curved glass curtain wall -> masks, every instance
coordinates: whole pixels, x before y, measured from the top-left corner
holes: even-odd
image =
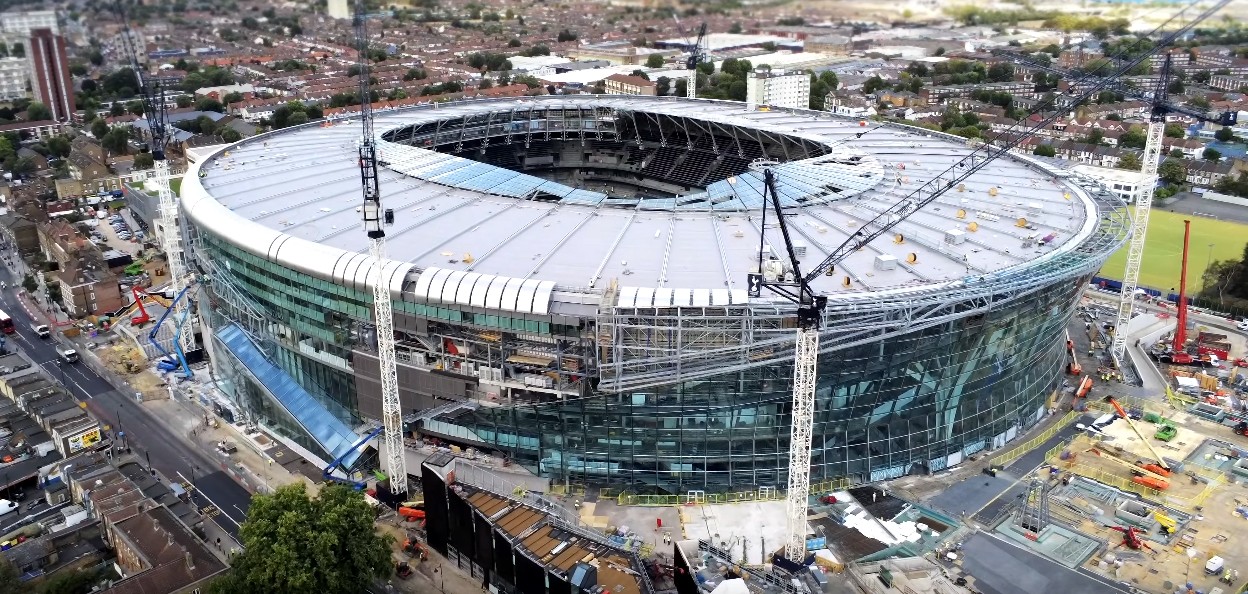
[[[1001,446],[1041,418],[1048,397],[1061,383],[1065,327],[1087,276],[1048,286],[1009,307],[915,332],[907,336],[820,357],[812,480],[841,477],[873,480],[941,469],[967,455]],[[559,403],[485,407],[433,423],[459,426],[450,435],[468,430],[479,440],[510,452],[514,461],[551,478],[586,484],[606,484],[640,491],[739,490],[786,484],[791,366],[783,364],[730,373],[650,391],[599,396]],[[286,348],[270,350],[279,364],[308,389],[347,416],[354,413],[355,394],[349,363],[353,318],[366,319],[368,296],[293,271],[251,255],[205,232],[200,253],[214,259],[265,319],[250,331]],[[216,313],[244,324],[248,322],[222,302]]]
[[[942,468],[968,454],[999,447],[1041,419],[1049,397],[1062,381],[1064,329],[1087,277],[1041,290],[1015,306],[928,329],[898,339],[820,357],[812,480],[846,477],[871,481]],[[759,486],[783,486],[787,480],[791,367],[786,365],[738,372],[645,393],[611,394],[566,403],[482,408],[454,420],[484,440],[513,450],[516,461],[551,477],[581,483],[663,492],[746,490]]]

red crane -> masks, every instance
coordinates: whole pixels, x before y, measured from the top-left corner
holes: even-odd
[[[1185,352],[1187,311],[1186,296],[1186,283],[1190,233],[1190,220],[1184,220],[1185,227],[1182,258],[1181,274],[1176,317],[1177,325],[1174,337],[1173,350],[1176,355]]]
[[[1123,536],[1122,542],[1118,546],[1124,545],[1130,549],[1137,550],[1145,549],[1150,551],[1154,551],[1139,535],[1144,532],[1134,527],[1129,527],[1125,528],[1118,526],[1109,526],[1110,529],[1121,532]]]
[[[132,289],[132,294],[139,310],[139,314],[132,317],[130,322],[134,326],[138,326],[145,323],[151,319],[142,302],[143,298],[147,296],[146,292],[136,285]]]

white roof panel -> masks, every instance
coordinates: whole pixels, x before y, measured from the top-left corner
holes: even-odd
[[[397,214],[389,242],[388,286],[400,289],[407,269],[425,270],[411,291],[417,299],[528,311],[541,311],[536,283],[549,281],[564,291],[604,290],[610,281],[655,289],[672,288],[671,303],[692,306],[696,290],[713,291],[697,303],[745,303],[739,295],[759,242],[760,178],[757,172],[738,173],[732,181],[705,179],[706,192],[696,188],[678,198],[635,199],[613,198],[424,148],[385,141],[397,129],[513,110],[608,109],[612,113],[645,112],[760,130],[822,144],[828,154],[776,165],[781,200],[790,213],[795,239],[807,245],[807,268],[899,199],[971,152],[964,141],[913,128],[892,125],[865,133],[856,119],[803,111],[745,112],[737,103],[628,96],[568,96],[482,100],[378,113],[376,125],[387,164],[379,173],[387,204]],[[193,164],[182,186],[182,206],[193,223],[257,255],[312,275],[363,288],[369,285],[368,241],[358,222],[357,126],[302,126],[243,141]],[[964,191],[946,194],[895,228],[907,241],[899,247],[889,233],[839,265],[837,276],[815,278],[814,290],[828,295],[939,284],[963,279],[968,272],[991,273],[1028,266],[1047,253],[1066,250],[1090,236],[1100,220],[1085,190],[1059,179],[1024,157],[1006,156],[966,180]],[[491,279],[480,290],[473,281],[458,295],[463,272],[531,281],[521,293],[519,284]],[[886,253],[902,259],[914,252],[917,264],[875,272],[874,257]],[[950,228],[965,229],[972,220],[978,227],[962,245],[944,245],[943,234]],[[1041,251],[1021,248],[1023,231],[1056,238]],[[556,198],[531,201],[532,195],[498,195],[507,187],[519,192],[540,187]],[[669,301],[658,290],[641,296],[648,307]],[[779,234],[769,227],[766,242],[782,246]],[[856,278],[849,289],[840,284],[845,272]],[[635,292],[620,295],[620,303],[636,303]],[[1024,217],[1034,230],[1014,227]],[[439,276],[443,268],[460,274]],[[960,209],[975,216],[956,217]]]

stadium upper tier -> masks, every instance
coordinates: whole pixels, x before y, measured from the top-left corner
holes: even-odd
[[[747,165],[755,159],[773,160],[789,225],[804,248],[804,268],[811,267],[876,215],[968,154],[970,148],[948,136],[811,112],[747,111],[738,103],[589,95],[463,102],[379,113],[382,203],[395,214],[387,230],[391,288],[398,294],[410,270],[424,271],[414,290],[425,298],[484,304],[485,293],[601,292],[609,280],[641,289],[621,297],[682,305],[744,300],[747,275],[757,264],[761,233],[779,257],[784,245],[771,211],[764,229],[760,173]],[[196,224],[218,233],[254,253],[327,280],[365,286],[368,244],[360,225],[359,124],[356,120],[282,130],[244,141],[201,163],[182,186],[183,205]],[[1097,229],[1097,207],[1081,189],[1056,178],[1024,157],[1000,158],[816,281],[815,289],[830,295],[938,285],[1035,263],[1074,248]],[[666,191],[667,196],[645,197],[645,191],[616,195],[611,188],[626,182]]]

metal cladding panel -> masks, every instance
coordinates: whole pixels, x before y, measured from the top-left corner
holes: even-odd
[[[511,279],[507,277],[494,276],[487,289],[483,307],[495,309],[501,309],[501,302],[504,289],[507,284]]]
[[[352,256],[347,265],[350,276],[346,277],[352,284],[352,288],[359,290],[364,290],[369,288],[369,282],[372,278],[374,261],[369,257],[362,254],[357,256]]]
[[[486,298],[487,292],[497,277],[490,275],[482,275],[474,285],[470,296],[469,305],[476,307],[486,307]]]
[[[545,315],[549,313],[552,296],[555,283],[554,281],[541,281],[538,285],[535,293],[532,313],[541,315]]]
[[[447,269],[432,269],[437,271],[432,276],[427,293],[423,297],[429,304],[442,304],[442,294],[447,280],[454,271]],[[430,274],[428,270],[424,274]]]
[[[468,273],[461,279],[456,291],[454,300],[456,304],[467,305],[471,305],[471,297],[474,286],[483,276],[478,273]]]
[[[393,297],[400,299],[410,271],[415,267],[410,263],[398,262],[391,260],[387,260],[383,272],[383,282],[385,282]]]
[[[333,265],[344,252],[344,250],[292,237],[276,245],[275,256],[276,262],[299,272],[327,280],[333,279]],[[345,277],[349,282],[352,277]]]
[[[442,269],[434,268],[428,268],[419,275],[412,291],[413,297],[418,301],[427,300],[432,279],[435,273]]]
[[[687,307],[691,305],[692,301],[692,291],[689,289],[676,288],[678,289],[673,289],[673,306],[678,307]]]
[[[527,279],[521,284],[518,293],[515,312],[532,313],[533,308],[534,298],[539,281]]]
[[[516,303],[519,290],[524,281],[523,279],[511,278],[507,283],[503,291],[501,300],[499,305],[499,309],[512,311],[516,311]]]
[[[670,288],[659,288],[655,290],[654,299],[654,307],[659,308],[666,308],[671,306],[673,294],[673,290]]]
[[[629,308],[634,307],[638,290],[636,287],[621,287],[618,299],[618,307],[625,308]]]
[[[748,292],[743,289],[730,289],[731,303],[734,305],[743,305],[748,303]]]
[[[693,306],[698,307],[705,307],[710,305],[710,291],[706,289],[695,289],[693,292]]]
[[[446,304],[452,304],[456,303],[455,299],[458,289],[460,283],[467,273],[463,271],[452,271],[448,276],[442,289],[441,297],[441,301]]]
[[[730,294],[728,289],[711,289],[711,304],[717,306],[724,306],[730,304]]]
[[[636,307],[651,307],[654,301],[655,289],[646,287],[638,288],[635,304]]]

